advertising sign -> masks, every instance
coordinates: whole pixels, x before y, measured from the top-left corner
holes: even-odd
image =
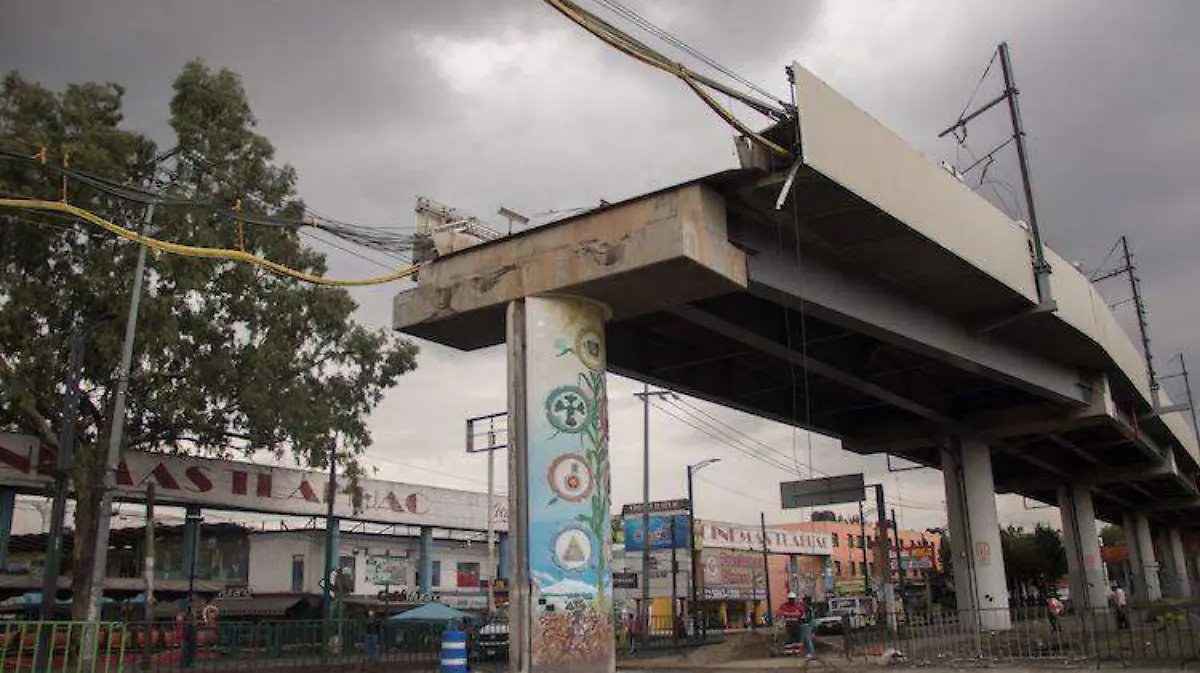
[[[615,668],[614,634],[611,621],[613,599],[611,556],[609,444],[603,309],[598,304],[576,299],[532,297],[525,299],[526,367],[526,400],[528,483],[529,576],[533,595],[529,669],[531,673],[571,671],[575,673],[608,673]]]
[[[696,520],[696,527],[704,549],[717,548],[761,551],[763,547],[763,532],[760,526],[745,525]],[[829,556],[832,545],[832,534],[820,532],[792,531],[769,528],[765,531],[768,553],[825,556]]]
[[[687,514],[674,514],[672,515],[651,515],[649,520],[650,526],[650,546],[651,550],[670,549],[687,549],[689,528]],[[640,551],[644,548],[645,540],[643,515],[638,514],[624,517],[624,542],[627,551]]]
[[[753,600],[765,598],[767,588],[765,566],[761,553],[711,549],[705,551],[701,560],[704,596],[708,599],[740,599]]]
[[[143,501],[147,484],[155,484],[157,502],[162,505],[199,505],[212,508],[302,516],[326,516],[328,477],[322,472],[241,462],[178,456],[126,450],[116,473],[116,498],[126,501]],[[340,491],[334,495],[334,515],[341,518],[382,524],[421,525],[463,530],[487,530],[487,494],[363,478],[359,480],[360,490],[356,495]],[[55,451],[41,444],[35,437],[0,433],[0,484],[42,493],[51,482]],[[507,498],[497,498],[491,514],[498,530],[508,530]]]
[[[906,571],[921,570],[930,570],[936,567],[935,556],[936,549],[932,547],[916,547],[900,551],[900,563]],[[892,554],[890,561],[893,570],[898,570],[897,558]]]
[[[407,575],[408,559],[404,556],[367,555],[365,564],[366,582],[378,586],[401,586],[407,584]]]
[[[864,499],[864,474],[852,474],[780,483],[782,509],[789,509],[858,502]]]
[[[614,589],[636,589],[639,587],[638,574],[633,572],[617,572],[613,574],[613,585]]]
[[[690,501],[686,499],[676,499],[678,500],[654,501],[649,503],[649,508],[650,513],[674,513],[690,511]],[[625,504],[622,509],[622,515],[626,517],[637,514],[640,515],[647,509],[643,503],[632,503],[630,504]]]

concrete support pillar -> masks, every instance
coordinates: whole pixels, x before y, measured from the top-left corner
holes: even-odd
[[[1083,486],[1064,485],[1059,488],[1058,497],[1063,526],[1063,541],[1068,563],[1071,599],[1076,607],[1088,610],[1098,610],[1106,607],[1108,591],[1105,582],[1091,489]]]
[[[1159,578],[1159,570],[1148,518],[1143,514],[1130,514],[1125,516],[1124,527],[1129,553],[1130,572],[1133,582],[1134,597],[1140,602],[1160,600],[1162,596]]]
[[[421,595],[426,596],[432,592],[433,586],[433,528],[424,525],[420,530],[420,537],[418,571],[418,590]]]
[[[497,570],[499,579],[508,579],[510,576],[510,547],[509,534],[502,532],[498,534],[498,557]]]
[[[9,487],[0,487],[0,573],[7,566],[7,557],[15,508],[16,490]]]
[[[615,640],[606,627],[612,617],[612,591],[608,409],[606,385],[605,307],[588,300],[561,296],[528,298],[511,303],[507,315],[509,388],[510,530],[514,555],[510,612],[510,670],[526,673],[548,673],[566,670],[560,662],[564,650],[572,653],[571,671],[578,673],[612,673],[615,669]]]
[[[949,528],[957,601],[962,618],[989,630],[1006,630],[1012,627],[1002,551],[990,452],[987,445],[978,440],[955,437],[942,455],[942,469],[946,490]]]
[[[1172,586],[1172,595],[1181,598],[1189,598],[1191,594],[1191,581],[1188,569],[1187,558],[1184,548],[1180,528],[1172,527],[1166,530],[1166,538],[1168,553],[1169,570],[1173,579]]]

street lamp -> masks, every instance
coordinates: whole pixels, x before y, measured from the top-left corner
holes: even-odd
[[[720,458],[710,458],[694,464],[687,465],[687,491],[689,518],[688,522],[689,532],[688,543],[691,565],[690,601],[691,599],[690,611],[693,622],[693,633],[699,633],[698,606],[698,559],[695,544],[695,516],[693,476],[698,471],[721,460]]]

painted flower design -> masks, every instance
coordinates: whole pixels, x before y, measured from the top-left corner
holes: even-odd
[[[594,412],[593,403],[579,386],[562,386],[551,391],[545,402],[545,410],[548,421],[557,431],[571,434],[578,434],[584,431]]]

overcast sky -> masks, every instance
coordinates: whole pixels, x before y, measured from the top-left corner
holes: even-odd
[[[491,220],[500,204],[530,214],[615,200],[735,165],[730,131],[678,82],[609,49],[537,0],[408,2],[281,0],[3,0],[0,4],[0,69],[15,68],[51,87],[85,80],[116,81],[127,87],[127,124],[170,144],[166,123],[171,81],[191,57],[240,72],[263,132],[300,174],[300,195],[317,211],[359,223],[411,222],[415,196],[426,195]],[[1051,246],[1073,261],[1095,267],[1120,233],[1129,233],[1138,255],[1161,372],[1176,369],[1165,361],[1185,349],[1200,372],[1200,320],[1189,307],[1200,270],[1191,260],[1200,238],[1196,159],[1200,154],[1200,48],[1192,33],[1200,22],[1200,2],[877,0],[798,1],[630,0],[629,6],[725,65],[786,98],[785,64],[796,59],[929,156],[969,164],[967,152],[935,137],[966,105],[998,41],[1010,42],[1029,137],[1040,221]],[[505,408],[505,362],[498,350],[464,354],[425,344],[417,371],[404,377],[371,419],[376,444],[368,456],[384,478],[479,490],[484,486],[485,461],[464,455],[463,419]],[[710,456],[724,459],[701,474],[696,491],[699,516],[736,521],[793,520],[805,513],[778,511],[778,481],[795,477],[744,457],[733,448],[657,410],[652,412],[652,498],[683,496],[685,464]],[[702,404],[707,412],[746,433],[725,438],[745,449],[764,443],[826,473],[866,470],[870,480],[882,480],[904,526],[925,527],[943,524],[941,475],[927,470],[889,475],[881,460],[860,460],[830,440]],[[633,382],[613,378],[611,388],[615,504],[641,499],[641,413]],[[1004,154],[980,192],[1012,211],[1018,182],[1012,158]],[[360,321],[388,327],[394,286],[357,291]],[[1002,519],[1011,523],[1058,522],[1057,511],[1001,497]],[[1005,118],[998,113],[971,127],[970,149],[981,155],[1003,137]],[[331,250],[332,275],[373,275],[378,269],[355,257]],[[981,103],[1001,91],[995,66],[975,97]],[[1127,296],[1120,284],[1110,287],[1114,302]],[[1132,327],[1128,304],[1121,319]]]

